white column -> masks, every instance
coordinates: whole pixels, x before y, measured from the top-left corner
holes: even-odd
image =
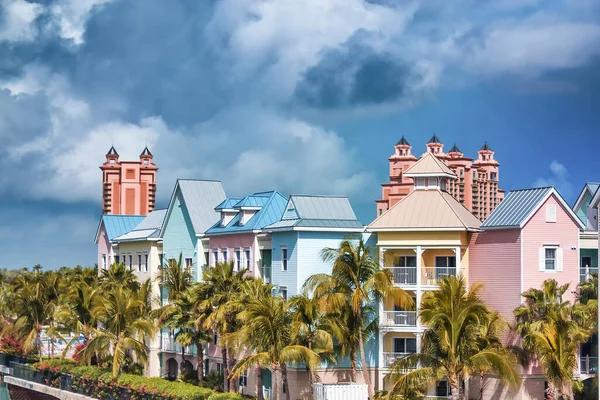
[[[379,342],[378,351],[378,361],[379,371],[380,369],[387,367],[383,365],[384,360],[384,356],[383,354],[385,350],[384,335],[381,328],[381,323],[384,317],[384,303],[385,299],[381,299],[383,300],[379,302],[379,318],[380,324],[378,338]],[[385,248],[381,247],[379,249],[379,262],[380,268],[384,268],[384,258]]]
[[[456,275],[458,276],[461,272],[461,247],[457,246],[454,250],[456,257]]]
[[[422,293],[421,288],[422,272],[421,267],[422,250],[421,246],[417,246],[415,250],[416,254],[416,305],[417,312],[421,302],[421,295]],[[418,317],[416,323],[417,332],[421,331],[420,330],[421,326],[419,318]]]
[[[384,358],[383,354],[385,349],[384,337],[384,333],[380,328],[378,335],[379,344],[378,349],[379,347],[378,356],[379,360],[378,362],[379,370],[386,367],[383,364]]]

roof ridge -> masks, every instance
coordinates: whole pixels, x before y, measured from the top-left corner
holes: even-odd
[[[313,195],[295,194],[290,194],[290,197],[294,196],[297,197],[308,197],[327,198],[339,198],[348,199],[348,197],[347,196],[335,195]]]
[[[511,189],[509,192],[509,194],[513,192],[519,192],[536,190],[549,189],[557,189],[553,186],[543,186],[539,187],[532,188],[516,189]]]
[[[388,213],[394,208],[398,206],[398,204],[402,203],[404,200],[408,198],[418,190],[412,190],[410,193],[405,196],[395,204],[380,215],[375,218],[377,219],[373,220],[370,224],[366,225],[369,226],[373,224],[377,221],[383,217]]]
[[[181,181],[185,181],[202,182],[217,182],[222,183],[222,181],[221,180],[207,179],[203,179],[185,178],[177,178],[177,182]]]
[[[464,227],[468,229],[467,223],[461,217],[448,200],[445,195],[447,195],[453,199],[455,198],[446,192],[442,192],[441,190],[437,189],[436,190],[441,194],[443,199],[446,203],[451,209],[454,214],[459,220],[463,225]],[[461,202],[455,201],[466,210],[470,212],[466,207],[460,203]]]
[[[260,214],[259,218],[257,220],[257,224],[260,224],[256,227],[259,229],[262,229],[262,221],[264,217],[267,214],[262,211],[266,211],[273,201],[277,194],[281,196],[288,201],[290,200],[288,199],[276,190],[270,192],[272,193],[269,197],[269,198],[265,204],[256,214]],[[279,221],[281,219],[283,215],[279,217]],[[285,213],[285,208],[284,211]]]

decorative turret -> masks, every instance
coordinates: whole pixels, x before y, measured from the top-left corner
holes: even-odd
[[[442,155],[443,153],[443,144],[435,134],[434,134],[427,144],[427,152],[431,153],[435,155]]]
[[[140,159],[143,165],[147,165],[152,164],[153,155],[152,154],[148,148],[147,146],[146,146],[143,151],[140,155]]]
[[[484,144],[478,152],[479,157],[476,163],[483,163],[498,164],[498,163],[494,158],[494,154],[495,154],[491,147],[485,142]]]
[[[114,146],[111,146],[111,147],[107,153],[106,156],[106,163],[113,164],[119,163],[118,162],[119,158],[119,155]]]
[[[396,151],[395,154],[396,156],[405,157],[409,157],[412,159],[416,160],[416,156],[415,158],[411,153],[412,146],[409,143],[405,138],[403,135],[402,137],[395,146]]]
[[[456,144],[454,144],[452,148],[449,150],[448,155],[451,158],[462,158],[463,156],[463,154]]]

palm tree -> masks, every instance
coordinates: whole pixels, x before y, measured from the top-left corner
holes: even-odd
[[[330,312],[341,312],[351,323],[346,325],[351,333],[356,333],[358,336],[356,341],[358,345],[362,362],[362,370],[365,383],[369,386],[369,395],[373,396],[373,389],[370,380],[364,345],[365,340],[364,335],[366,328],[372,322],[365,319],[367,315],[366,309],[371,308],[373,303],[378,304],[385,296],[391,296],[398,305],[408,308],[414,305],[411,297],[403,290],[394,286],[392,274],[388,269],[380,268],[378,261],[372,257],[370,248],[366,246],[363,239],[356,241],[344,240],[337,249],[331,248],[322,249],[322,257],[323,261],[332,263],[332,274],[317,274],[309,277],[304,286],[305,290],[314,292],[315,296],[328,306]],[[356,365],[354,361],[353,370],[353,379],[356,379]],[[350,352],[351,362],[355,356]]]
[[[114,263],[107,269],[101,271],[100,282],[100,287],[107,291],[112,290],[115,286],[127,288],[131,290],[135,290],[139,289],[139,281],[134,273],[122,263]]]
[[[48,288],[46,287],[45,280],[38,276],[21,275],[14,280],[14,304],[17,316],[15,324],[11,327],[19,337],[24,338],[23,345],[24,350],[28,351],[36,348],[39,353],[40,361],[42,357],[41,335],[43,328],[48,322],[54,310],[55,303],[49,300]]]
[[[275,297],[268,295],[263,297],[253,299],[247,303],[244,310],[240,312],[238,316],[242,327],[238,332],[232,335],[233,340],[243,344],[248,348],[253,349],[255,353],[238,361],[231,372],[231,376],[236,379],[251,366],[263,368],[270,368],[274,377],[273,390],[276,400],[280,400],[281,389],[279,382],[288,387],[287,364],[303,362],[313,371],[319,364],[320,359],[316,352],[304,346],[292,344],[291,326],[292,322],[292,316],[288,309],[286,300],[279,296]],[[290,391],[286,390],[286,400],[290,400]]]
[[[321,308],[318,299],[309,297],[305,294],[292,297],[289,301],[289,305],[292,315],[292,340],[294,344],[302,345],[314,351],[321,357],[333,355],[333,334],[337,338],[343,338],[344,333],[342,328],[339,324],[339,319],[333,315],[325,313]],[[310,390],[312,391],[314,382],[320,379],[311,368],[307,366]]]
[[[386,398],[397,396],[409,396],[422,395],[429,384],[446,378],[452,390],[452,400],[464,399],[463,386],[464,379],[473,371],[490,371],[496,373],[506,383],[514,387],[518,385],[518,375],[514,365],[514,360],[507,351],[488,345],[482,337],[486,331],[485,325],[491,314],[478,295],[481,285],[473,285],[468,291],[464,278],[449,276],[439,280],[439,290],[428,292],[423,295],[419,317],[423,323],[428,327],[422,336],[421,352],[397,360],[392,367],[393,385]]]
[[[95,306],[92,313],[94,318],[100,323],[101,328],[93,328],[93,337],[87,344],[83,351],[83,358],[90,359],[94,354],[112,355],[112,371],[113,377],[117,377],[123,366],[127,354],[134,353],[139,362],[144,363],[148,360],[148,348],[144,343],[144,339],[153,335],[157,329],[145,311],[147,306],[143,297],[139,293],[117,285],[110,291],[104,293],[102,301]]]
[[[246,269],[236,271],[233,261],[228,263],[218,263],[213,267],[203,271],[203,281],[196,290],[196,298],[200,312],[205,313],[205,317],[201,324],[204,328],[213,332],[217,332],[221,339],[237,330],[237,309],[232,301],[239,294],[242,283],[251,278],[245,277]],[[228,380],[230,370],[233,366],[233,348],[224,342],[221,347],[221,351],[223,363],[224,383],[224,391],[235,391],[235,379]]]
[[[569,285],[559,285],[556,280],[552,279],[544,282],[542,289],[531,289],[522,294],[526,301],[514,311],[517,322],[516,326],[517,332],[521,335],[524,348],[532,352],[539,360],[548,381],[547,396],[552,399],[568,396],[573,397],[573,385],[579,386],[579,382],[574,381],[573,373],[577,365],[577,353],[581,344],[588,340],[594,331],[596,323],[594,316],[597,310],[591,310],[587,304],[573,304],[562,299]]]
[[[171,301],[175,300],[179,295],[191,287],[193,280],[192,272],[189,268],[182,265],[182,254],[180,254],[178,261],[172,258],[168,260],[166,265],[160,265],[158,269],[158,274],[157,278],[161,287],[168,291],[168,300]]]

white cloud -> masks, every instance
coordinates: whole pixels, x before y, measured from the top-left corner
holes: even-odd
[[[555,160],[552,160],[549,166],[550,176],[546,177],[538,178],[534,183],[534,187],[554,186],[561,194],[564,197],[569,198],[573,193],[573,188],[572,184],[568,178],[569,173],[566,167],[561,163]]]
[[[2,0],[0,4],[4,12],[0,26],[0,40],[13,42],[33,40],[37,34],[37,29],[34,22],[38,16],[42,13],[43,9],[41,5],[21,0]]]
[[[91,13],[95,7],[99,7],[114,0],[60,0],[51,6],[50,11],[52,15],[56,18],[60,28],[61,36],[64,38],[73,40],[74,44],[79,45],[83,43],[83,38],[85,31],[85,27]]]

